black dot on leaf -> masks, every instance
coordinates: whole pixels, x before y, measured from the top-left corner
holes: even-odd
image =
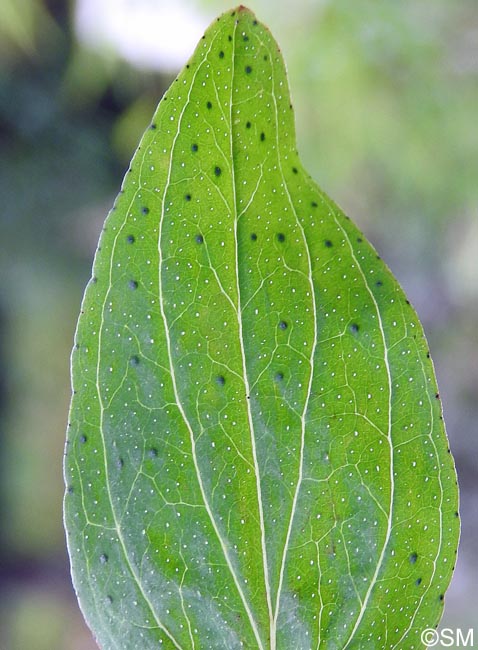
[[[185,200],[187,201],[191,201],[191,194],[186,194],[185,196]]]
[[[224,58],[224,51],[220,51],[219,54],[219,58],[222,58],[220,59]]]
[[[201,234],[197,234],[195,237],[195,239],[196,243],[201,244],[203,243],[204,239],[202,235]]]
[[[135,241],[135,237],[133,235],[129,235],[128,237],[127,235],[127,242],[131,244],[133,244]]]
[[[440,398],[440,397],[439,393],[437,393],[436,392],[435,397],[438,401]]]
[[[283,330],[286,330],[288,326],[287,322],[285,321],[280,321],[279,324],[279,328]]]
[[[278,233],[277,236],[278,241],[280,242],[284,242],[285,240],[285,235],[282,233]]]
[[[108,558],[109,559],[107,554],[101,554],[99,559],[100,559],[101,564],[106,564],[108,562]]]
[[[195,143],[191,145],[191,149],[193,152],[197,152],[198,150],[198,145]]]
[[[298,169],[295,167],[293,167],[292,170],[294,174],[297,174],[298,173]]]
[[[74,492],[74,487],[72,486],[68,486],[67,491],[68,494],[73,494]]]
[[[350,329],[353,333],[357,333],[359,330],[359,325],[357,323],[353,323],[350,325]]]
[[[275,381],[280,382],[284,379],[284,376],[282,372],[277,372],[275,375]]]
[[[210,109],[212,108],[212,104],[209,100],[206,104],[207,108]]]
[[[313,201],[311,202],[311,206],[315,208],[319,206],[318,205],[317,202]]]
[[[363,241],[363,239],[361,237],[357,237],[357,241],[358,243],[362,243]]]
[[[375,283],[377,287],[379,287],[383,286],[383,282],[380,280],[379,280]]]
[[[113,603],[113,599],[111,595],[107,595],[106,598],[106,600],[108,604],[112,604]]]
[[[442,601],[444,600],[444,594],[440,594],[439,596],[439,600]]]
[[[415,564],[418,558],[418,554],[415,552],[409,555],[409,561],[411,564]]]
[[[155,458],[158,456],[158,452],[156,448],[151,448],[148,452],[149,459],[150,458]]]
[[[325,243],[324,241],[325,246],[329,248],[333,246],[333,244],[331,240],[325,240]]]
[[[87,441],[87,436],[85,435],[81,435],[79,439],[80,443],[85,444]]]
[[[122,469],[124,465],[124,462],[122,458],[120,458],[116,461],[116,465],[118,469]]]
[[[149,128],[152,130],[156,129],[157,127],[155,123],[152,123]]]
[[[243,41],[245,42],[249,41],[249,37],[246,35],[243,36]]]
[[[145,215],[149,214],[150,211],[148,207],[145,206],[141,208],[141,212]]]
[[[245,67],[245,70],[246,74],[250,74],[252,71],[251,65],[250,67],[249,65]]]
[[[130,365],[133,366],[138,366],[140,362],[139,358],[137,355],[133,355],[130,359]]]
[[[251,128],[251,123],[249,120],[246,124],[246,128],[249,129]]]
[[[136,290],[138,287],[138,282],[134,280],[130,280],[129,283],[129,288],[133,290]]]
[[[224,376],[220,375],[216,377],[216,383],[221,386],[224,386],[225,384],[225,380]]]
[[[216,166],[214,170],[214,172],[216,176],[220,176],[221,174],[221,168],[218,166]]]
[[[418,578],[415,582],[415,585],[418,586],[422,583],[422,578]]]
[[[263,141],[265,140],[265,133],[263,132],[261,132],[260,136],[260,140]]]
[[[252,241],[256,241],[257,239],[257,234],[255,233],[251,233],[250,237]]]

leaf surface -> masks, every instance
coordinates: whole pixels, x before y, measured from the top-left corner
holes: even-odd
[[[74,583],[84,615],[103,649],[197,649],[320,650],[421,648],[420,631],[438,623],[455,559],[458,531],[456,476],[448,448],[431,360],[419,321],[395,279],[354,225],[306,174],[297,156],[292,109],[283,59],[269,31],[244,7],[221,16],[207,31],[192,58],[161,101],[135,155],[102,234],[80,316],[72,359],[73,394],[67,443],[65,517]]]

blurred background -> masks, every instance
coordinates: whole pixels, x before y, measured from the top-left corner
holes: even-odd
[[[232,6],[221,0],[0,0],[0,454],[0,650],[94,650],[96,646],[82,620],[71,588],[62,522],[62,456],[70,390],[69,356],[82,293],[87,281],[99,232],[137,143],[161,95],[188,58],[211,19]],[[456,460],[461,487],[462,541],[455,576],[447,596],[443,626],[470,628],[478,621],[478,224],[478,2],[474,0],[274,0],[249,0],[249,5],[272,30],[286,57],[297,120],[299,147],[306,168],[366,233],[400,280],[423,321],[436,367],[452,450]]]

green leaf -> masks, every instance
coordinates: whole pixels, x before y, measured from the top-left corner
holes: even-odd
[[[106,222],[83,303],[72,360],[73,394],[67,447],[65,517],[74,583],[82,610],[103,650],[118,649],[400,649],[421,648],[420,632],[438,623],[454,564],[459,529],[455,470],[447,443],[433,370],[420,322],[395,279],[357,229],[304,171],[297,155],[292,110],[283,60],[272,35],[242,6],[222,16],[209,28],[190,61],[162,100],[132,162],[115,205]]]

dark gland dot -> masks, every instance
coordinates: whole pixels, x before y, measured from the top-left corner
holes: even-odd
[[[249,120],[246,124],[246,128],[249,129],[251,128],[251,123]]]
[[[201,244],[203,243],[204,239],[202,235],[201,234],[197,234],[195,237],[195,239],[196,243]]]
[[[130,365],[133,366],[138,366],[140,362],[139,357],[136,355],[135,355],[130,358]]]
[[[246,66],[245,69],[246,74],[250,74],[252,71],[252,70],[251,66]]]
[[[250,236],[250,237],[252,241],[256,241],[257,239],[257,235],[256,233],[252,233]]]
[[[224,53],[225,52],[221,51],[219,53],[219,58],[222,58],[220,59],[224,58]]]
[[[216,166],[214,170],[214,172],[216,176],[220,176],[221,174],[221,168],[217,166]]]
[[[363,241],[363,239],[361,237],[357,237],[357,241],[358,243],[362,243]]]
[[[286,330],[288,326],[287,322],[283,321],[280,321],[279,326],[280,329],[285,330]]]
[[[311,206],[315,208],[319,206],[318,205],[317,202],[313,201],[311,202]]]
[[[209,100],[206,105],[208,109],[211,109],[212,108],[212,104]]]
[[[243,41],[245,42],[249,41],[249,37],[246,35],[243,36]]]
[[[265,140],[265,133],[263,132],[261,132],[260,136],[260,140],[263,141]]]
[[[439,600],[442,601],[444,600],[444,595],[442,594],[439,595]]]
[[[130,289],[135,290],[138,288],[138,282],[134,280],[130,280],[129,283],[129,285]]]
[[[149,459],[150,458],[155,458],[158,456],[158,452],[156,448],[151,448],[148,452]]]
[[[195,142],[193,145],[192,143],[191,149],[193,152],[197,152],[198,150],[198,146]]]
[[[225,378],[221,375],[220,375],[216,377],[216,383],[221,386],[224,386],[225,384]]]
[[[108,595],[106,596],[106,600],[108,604],[112,604],[113,603],[113,599],[112,596]]]
[[[127,238],[127,242],[131,244],[133,244],[135,241],[135,237],[133,235],[129,235]]]
[[[415,582],[415,585],[418,586],[422,583],[422,578],[418,578]]]
[[[379,280],[376,282],[376,286],[381,287],[379,286],[383,286],[383,282]]]
[[[185,200],[187,201],[191,201],[191,194],[186,194],[185,196]]]
[[[119,458],[116,462],[118,469],[122,469],[124,465],[124,462],[122,458]]]
[[[325,240],[325,246],[329,248],[333,246],[333,245],[332,241],[328,240]]]
[[[150,129],[153,130],[157,128],[155,123],[153,123],[150,125]]]
[[[284,242],[285,240],[285,235],[282,233],[278,233],[277,236],[278,241],[280,242]]]
[[[150,211],[148,207],[142,207],[141,210],[141,212],[145,215],[149,214]]]
[[[292,170],[294,174],[297,174],[298,172],[297,168],[295,167],[293,167]]]
[[[355,323],[353,323],[350,325],[350,329],[353,333],[357,333],[359,330],[359,325]]]
[[[100,556],[100,560],[101,564],[106,564],[108,562],[108,558],[109,559],[107,554],[101,554]]]
[[[266,61],[268,60],[268,55],[264,55],[263,60]]]
[[[284,377],[283,373],[279,372],[275,374],[275,381],[279,382],[283,380],[284,378]]]
[[[87,436],[85,435],[81,435],[79,439],[80,443],[85,444],[87,441]]]
[[[413,553],[409,556],[409,560],[411,564],[415,564],[418,558],[418,557],[417,553]]]

